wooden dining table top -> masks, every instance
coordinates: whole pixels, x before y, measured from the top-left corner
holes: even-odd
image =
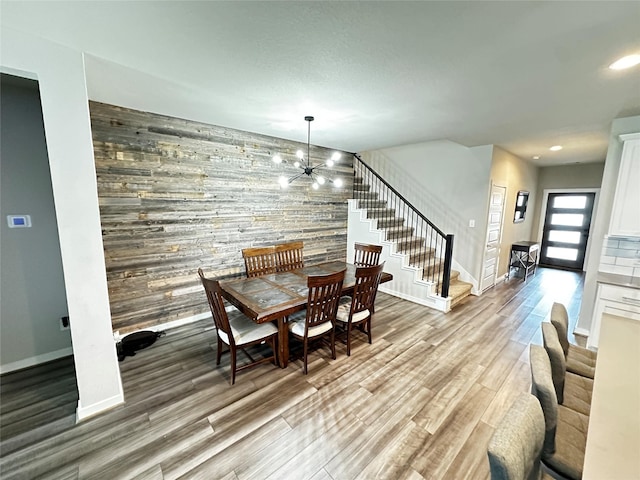
[[[232,304],[246,315],[258,323],[272,321],[304,309],[308,298],[307,277],[314,275],[326,275],[346,269],[342,293],[347,294],[354,289],[356,266],[342,261],[331,261],[294,270],[255,277],[234,279],[220,282],[223,296]],[[382,273],[381,283],[388,282],[394,278],[390,273]]]

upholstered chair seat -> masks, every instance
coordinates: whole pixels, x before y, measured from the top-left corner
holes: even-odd
[[[549,468],[554,471],[562,474],[572,479],[581,479],[583,468],[589,418],[586,416],[567,407],[560,405],[558,407],[558,421],[556,429],[556,441],[555,445],[556,449],[553,455],[546,457],[544,461]]]
[[[552,373],[552,378],[556,392],[557,399],[559,404],[588,416],[590,411],[593,387],[593,380],[567,371],[565,357],[556,330],[553,325],[547,322],[542,322],[542,328],[544,347],[549,357]]]
[[[555,302],[552,306],[550,317],[551,323],[555,328],[566,359],[566,371],[582,376],[593,379],[595,374],[595,369],[597,358],[597,353],[591,350],[570,343],[568,339],[568,313],[565,306],[561,303]]]
[[[578,480],[582,478],[587,432],[589,417],[579,412],[558,404],[556,393],[552,377],[551,364],[546,350],[541,346],[531,344],[530,349],[530,363],[532,378],[532,393],[538,398],[544,414],[545,424],[545,438],[542,453],[542,461],[545,466],[563,478]]]
[[[348,322],[350,310],[351,309],[352,297],[348,296],[343,296],[340,300],[337,315],[337,320],[344,323]],[[353,322],[357,323],[367,318],[370,314],[369,310],[365,308],[365,310],[355,313],[352,320]]]
[[[306,311],[302,311],[288,317],[288,327],[290,332],[299,336],[304,336],[305,332],[306,318]],[[309,338],[315,337],[323,334],[329,331],[334,327],[330,320],[326,322],[309,328],[308,333]]]
[[[590,360],[587,358],[580,355],[572,355],[570,352],[566,357],[566,363],[567,371],[574,374],[582,376],[587,378],[594,379],[595,375],[595,361]],[[591,362],[594,365],[590,365]]]
[[[246,344],[252,343],[259,340],[277,333],[277,328],[272,322],[257,324],[253,321],[237,310],[233,310],[227,313],[232,334],[234,338],[236,346],[240,347]],[[218,333],[224,343],[229,344],[229,338],[225,331],[220,330]]]
[[[593,380],[566,371],[564,386],[563,397],[563,405],[573,410],[581,413],[589,416],[591,407],[593,387]]]

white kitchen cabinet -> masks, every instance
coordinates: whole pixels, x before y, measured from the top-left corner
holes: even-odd
[[[602,316],[605,313],[640,321],[640,289],[607,284],[599,284],[593,319],[592,327],[588,337],[587,348],[597,348],[599,340],[600,327]]]
[[[640,133],[625,134],[619,137],[623,142],[623,148],[618,178],[614,198],[609,235],[616,236],[640,236]]]

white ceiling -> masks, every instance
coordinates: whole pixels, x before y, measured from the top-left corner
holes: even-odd
[[[86,53],[89,97],[102,102],[117,98],[120,105],[306,142],[305,114],[317,117],[311,128],[311,143],[357,152],[445,138],[469,146],[495,144],[526,160],[541,154],[540,165],[604,161],[612,119],[640,113],[640,66],[624,71],[609,71],[608,64],[626,54],[640,52],[640,2],[615,1],[409,2],[215,1],[29,2],[1,0],[1,26],[26,31]],[[559,153],[547,150],[556,143],[565,146]]]

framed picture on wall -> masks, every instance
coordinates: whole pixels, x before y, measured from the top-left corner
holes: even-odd
[[[524,222],[528,201],[529,195],[529,191],[518,191],[516,201],[514,216],[514,223]]]

